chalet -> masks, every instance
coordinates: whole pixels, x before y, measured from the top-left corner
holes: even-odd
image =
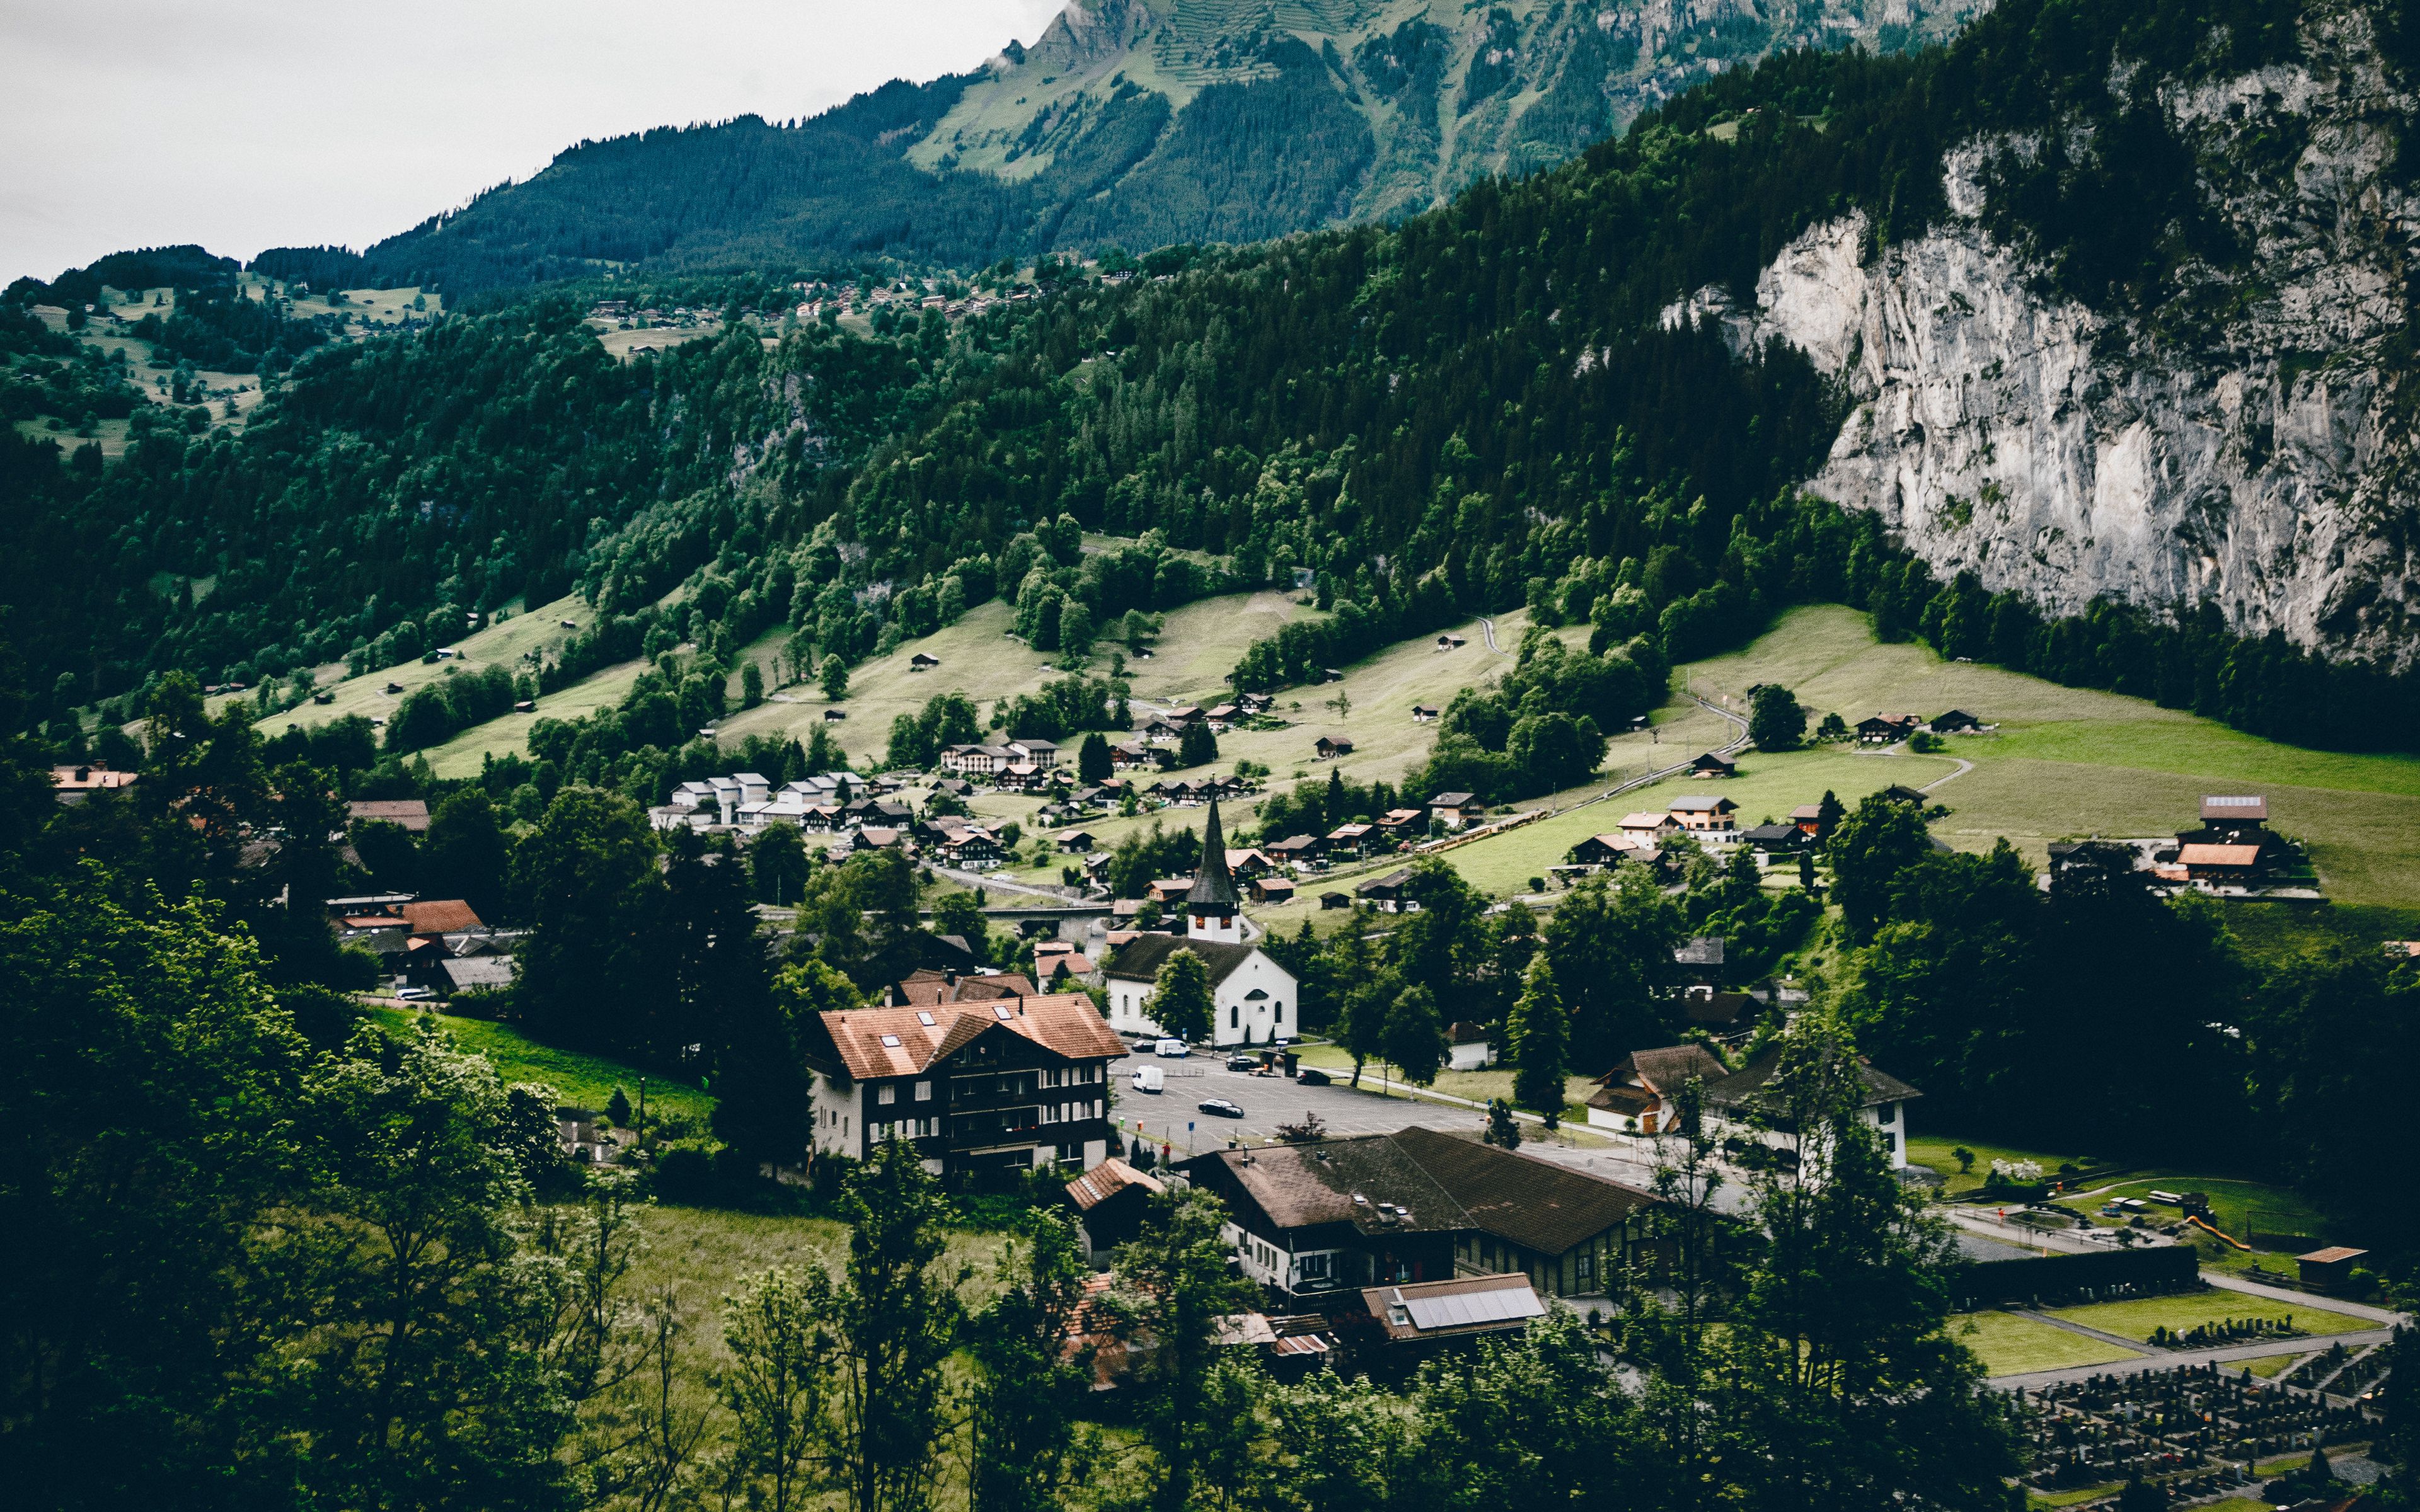
[[[1290,879],[1274,875],[1265,875],[1252,878],[1247,886],[1255,902],[1267,905],[1290,903],[1295,896],[1295,884]]]
[[[1266,713],[1273,705],[1274,700],[1266,693],[1248,692],[1239,695],[1235,701],[1238,706],[1248,715],[1258,715]]]
[[[833,707],[828,707],[823,711],[822,717],[826,723],[833,723],[845,721],[848,716],[845,710]]]
[[[1117,1248],[1138,1238],[1150,1199],[1167,1189],[1156,1178],[1112,1155],[1066,1183],[1065,1191],[1089,1258],[1094,1264],[1106,1263]]]
[[[1652,852],[1654,844],[1651,841],[1641,841],[1622,833],[1604,833],[1584,838],[1566,852],[1568,860],[1575,865],[1600,869],[1614,866],[1622,860],[1638,855],[1642,846]]]
[[[1917,716],[1906,713],[1880,713],[1859,721],[1854,728],[1859,744],[1885,746],[1900,742],[1916,733],[1920,723]]]
[[[1466,827],[1483,813],[1483,807],[1470,792],[1455,791],[1435,794],[1428,799],[1427,808],[1430,814],[1450,831],[1457,831]]]
[[[1931,801],[1922,791],[1903,784],[1894,784],[1880,791],[1877,795],[1886,801],[1908,804],[1920,809],[1928,805]]]
[[[1496,1062],[1497,1057],[1490,1033],[1484,1026],[1466,1020],[1454,1022],[1448,1029],[1448,1069],[1458,1071],[1481,1071]]]
[[[1273,870],[1274,863],[1261,851],[1255,848],[1228,847],[1226,853],[1230,875],[1239,880],[1249,881],[1266,875]]]
[[[2203,796],[2199,808],[2199,818],[2206,827],[2241,831],[2259,828],[2265,825],[2269,817],[2265,796],[2254,795]]]
[[[978,825],[946,831],[937,847],[939,858],[947,864],[964,870],[989,870],[1003,864],[1004,854],[997,837]]]
[[[1679,833],[1683,827],[1677,817],[1670,812],[1638,811],[1625,815],[1618,826],[1621,834],[1630,839],[1635,845],[1642,843],[1652,845],[1666,837]]]
[[[1646,1223],[1659,1200],[1646,1191],[1601,1180],[1552,1162],[1417,1126],[1395,1133],[1211,1153],[1182,1164],[1182,1173],[1224,1199],[1230,1216],[1226,1231],[1247,1277],[1297,1303],[1357,1287],[1411,1288],[1464,1277],[1513,1272],[1539,1293],[1560,1296],[1601,1294],[1647,1243]]]
[[[1727,834],[1734,830],[1737,805],[1728,798],[1717,796],[1685,795],[1674,799],[1669,806],[1669,812],[1683,829],[1698,834]]]
[[[427,801],[420,799],[402,800],[357,800],[347,803],[348,823],[379,821],[396,825],[410,833],[424,834],[428,830],[430,816]]]
[[[1818,835],[1822,821],[1822,812],[1820,805],[1802,805],[1792,809],[1789,819],[1804,835],[1811,838]]]
[[[2176,864],[2183,869],[2186,880],[2195,883],[2242,885],[2254,881],[2259,872],[2263,848],[2258,844],[2191,843],[2179,846]]]
[[[1112,1136],[1107,1107],[1109,1063],[1128,1054],[1083,994],[1068,994],[956,1005],[870,1009],[817,1013],[806,1025],[802,1057],[811,1074],[812,1147],[818,1153],[862,1158],[889,1139],[908,1140],[936,1175],[1001,1175],[1060,1163],[1089,1170],[1108,1158]]]
[[[1711,1121],[1741,1139],[1762,1142],[1777,1149],[1789,1149],[1795,1136],[1780,1129],[1759,1131],[1747,1117],[1758,1111],[1771,1117],[1781,1111],[1776,1092],[1770,1085],[1780,1064],[1780,1053],[1776,1051],[1706,1088],[1706,1105]],[[1859,1117],[1878,1131],[1894,1171],[1906,1167],[1904,1104],[1923,1095],[1916,1088],[1860,1060],[1856,1068],[1861,1088]]]
[[[1334,891],[1321,893],[1319,900],[1321,908],[1325,910],[1347,909],[1353,905],[1353,900],[1345,893]]]
[[[1377,822],[1377,828],[1388,837],[1401,841],[1416,840],[1424,830],[1426,823],[1426,810],[1419,808],[1404,808],[1388,810]]]
[[[1367,1286],[1449,1280],[1455,1274],[1455,1242],[1471,1228],[1469,1214],[1390,1135],[1378,1134],[1305,1144],[1221,1150],[1186,1161],[1176,1168],[1189,1180],[1221,1198],[1228,1217],[1221,1232],[1235,1250],[1245,1277],[1296,1304]]]
[[[1405,889],[1412,876],[1411,869],[1405,868],[1362,883],[1355,888],[1357,900],[1372,904],[1384,913],[1419,912],[1419,905],[1417,900],[1407,896]]]
[[[1063,854],[1076,855],[1089,855],[1097,848],[1097,838],[1088,830],[1077,829],[1062,833],[1056,839],[1057,849]]]
[[[1709,987],[1692,987],[1683,995],[1683,1014],[1687,1023],[1727,1041],[1736,1040],[1755,1026],[1761,1005],[1748,993],[1716,991]]]
[[[1053,992],[1080,990],[1080,984],[1093,980],[1096,974],[1095,965],[1088,956],[1067,945],[1037,945],[1033,969],[1043,988]]]
[[[869,825],[860,826],[853,836],[850,848],[854,851],[906,849],[907,838],[902,830],[892,826]]]
[[[938,667],[941,664],[939,658],[923,652],[918,652],[909,657],[909,668],[912,672],[922,672]]]
[[[1185,705],[1167,710],[1163,717],[1181,733],[1183,727],[1201,720],[1205,713],[1200,706]]]
[[[1589,1124],[1622,1133],[1652,1135],[1671,1132],[1679,1126],[1678,1093],[1693,1079],[1709,1088],[1730,1074],[1720,1059],[1702,1045],[1693,1043],[1629,1053],[1595,1081],[1599,1089],[1587,1100]]]
[[[1205,720],[1214,733],[1224,733],[1241,716],[1241,710],[1233,703],[1223,703],[1211,708],[1206,712]]]
[[[1355,744],[1348,738],[1322,736],[1314,744],[1315,760],[1332,760],[1353,753]]]
[[[1928,728],[1934,733],[1970,733],[1982,728],[1981,720],[1966,711],[1952,709],[1929,720]]]
[[[1466,638],[1449,633],[1439,635],[1436,639],[1436,645],[1439,650],[1458,649],[1466,644]]]
[[[1740,831],[1740,840],[1769,857],[1785,854],[1793,854],[1804,847],[1808,837],[1795,824],[1775,823],[1751,826]]]
[[[1199,785],[1188,779],[1156,782],[1146,790],[1146,795],[1171,805],[1189,807],[1207,801],[1207,796]]]
[[[1182,726],[1165,717],[1155,717],[1138,726],[1137,735],[1146,741],[1172,741],[1180,738],[1183,733]]]
[[[1010,741],[1006,748],[1014,762],[1031,763],[1034,766],[1046,769],[1057,766],[1061,760],[1061,748],[1055,743],[1040,737]]]
[[[1414,721],[1422,724],[1434,722],[1440,717],[1440,711],[1433,706],[1415,704],[1411,711]]]
[[[1136,742],[1113,744],[1110,753],[1112,769],[1122,771],[1143,770],[1167,770],[1172,768],[1177,759],[1177,753],[1169,748]]]
[[[1274,863],[1299,868],[1315,862],[1321,855],[1321,840],[1311,835],[1295,835],[1283,840],[1266,843],[1260,848]]]
[[[92,793],[118,791],[132,785],[138,780],[138,773],[111,769],[100,764],[52,767],[51,774],[55,799],[62,805],[72,806],[82,804]]]
[[[1005,768],[1014,759],[1007,748],[976,744],[944,747],[939,754],[940,764],[945,771],[963,776],[990,776]]]
[[[1349,823],[1339,826],[1324,838],[1322,850],[1329,856],[1346,856],[1357,858],[1366,856],[1375,844],[1377,834],[1374,825],[1360,823]]]
[[[1690,764],[1689,777],[1701,779],[1727,779],[1736,776],[1736,762],[1717,752],[1709,751],[1697,756]]]
[[[886,989],[885,1006],[926,1008],[1037,996],[1036,984],[1024,974],[985,970],[962,971],[954,966],[920,967]]]

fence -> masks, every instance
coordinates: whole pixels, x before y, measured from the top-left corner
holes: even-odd
[[[1958,1267],[1950,1279],[1950,1291],[1967,1308],[2005,1303],[2072,1298],[2088,1292],[2097,1297],[2116,1291],[2148,1294],[2188,1289],[2200,1285],[2197,1254],[2188,1245],[2172,1245],[2087,1254],[2073,1254],[1973,1262]]]

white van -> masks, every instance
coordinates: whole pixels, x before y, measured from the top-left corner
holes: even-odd
[[[1173,1038],[1163,1038],[1157,1041],[1155,1053],[1161,1057],[1186,1057],[1189,1056],[1189,1047],[1184,1040]]]
[[[1165,1072],[1160,1067],[1147,1065],[1136,1068],[1132,1073],[1132,1085],[1138,1092],[1156,1094],[1163,1092],[1166,1083]]]

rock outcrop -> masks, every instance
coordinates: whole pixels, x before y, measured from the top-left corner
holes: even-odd
[[[2415,108],[2383,66],[2366,13],[2344,2],[2310,8],[2298,63],[2159,92],[2171,127],[2200,161],[2203,193],[2251,255],[2226,274],[2231,313],[2187,344],[2143,314],[2107,313],[2051,293],[2047,270],[1985,231],[1987,163],[2027,141],[1967,142],[1944,162],[1949,214],[1919,238],[1881,248],[1862,213],[1809,228],[1762,270],[1752,309],[1710,287],[1666,311],[1666,319],[1716,318],[1737,350],[1778,337],[1845,383],[1854,406],[1811,491],[1877,514],[1943,579],[1971,570],[1990,591],[2015,590],[2047,611],[2074,614],[2102,596],[2165,612],[2211,601],[2247,637],[2281,630],[2298,646],[2409,668],[2420,653],[2412,439],[2400,403],[2409,266],[2420,222],[2396,165],[2398,131]],[[2274,170],[2246,169],[2281,140],[2300,149]]]

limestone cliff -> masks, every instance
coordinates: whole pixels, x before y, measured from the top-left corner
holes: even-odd
[[[2412,665],[2420,651],[2420,560],[2415,560],[2413,443],[2400,405],[2408,276],[2420,217],[2397,168],[2397,132],[2413,112],[2357,4],[2306,8],[2297,61],[2158,91],[2160,107],[2198,164],[2200,193],[2245,253],[2231,269],[2196,271],[2225,297],[2225,316],[2180,334],[2151,311],[2110,312],[2053,294],[2046,268],[1988,232],[1993,161],[2039,149],[2030,140],[1973,140],[1950,151],[1943,166],[1949,212],[1923,235],[1882,249],[1862,213],[1809,228],[1761,270],[1752,309],[1710,286],[1665,315],[1718,318],[1736,348],[1777,338],[1799,347],[1845,384],[1854,408],[1811,489],[1850,507],[1877,512],[1942,579],[1972,570],[1990,591],[2016,590],[2046,609],[2072,614],[2102,595],[2165,611],[2211,600],[2245,636],[2281,629],[2298,646]]]

